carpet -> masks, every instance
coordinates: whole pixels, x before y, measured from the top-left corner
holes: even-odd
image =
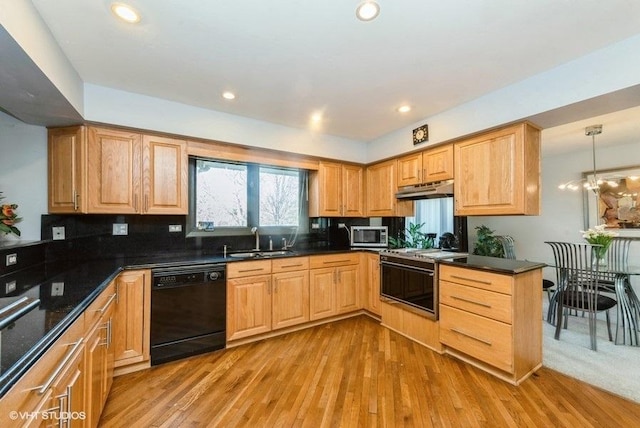
[[[616,345],[608,340],[606,324],[604,313],[598,314],[597,327],[597,351],[591,351],[587,317],[573,316],[569,318],[568,328],[561,331],[559,340],[554,339],[555,327],[546,322],[546,316],[548,304],[545,298],[543,305],[543,365],[557,371],[636,402],[640,403],[640,347],[625,345]],[[615,310],[611,312],[612,320],[612,330],[615,330]]]

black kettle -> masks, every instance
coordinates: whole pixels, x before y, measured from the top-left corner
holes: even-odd
[[[439,239],[439,247],[442,249],[452,249],[457,248],[457,239],[452,233],[446,232]]]

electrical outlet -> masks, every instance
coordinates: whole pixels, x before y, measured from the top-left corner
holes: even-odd
[[[169,232],[182,232],[182,225],[169,225]]]
[[[8,294],[16,290],[16,286],[17,284],[15,280],[8,282],[5,283],[5,294]]]
[[[54,282],[52,283],[51,292],[51,296],[54,297],[59,296],[63,296],[64,294],[64,282]]]
[[[6,266],[9,266],[17,264],[17,253],[13,253],[11,254],[7,254],[6,257]]]
[[[320,229],[320,227],[319,223],[312,223],[311,226],[312,229]]]
[[[63,226],[59,227],[52,227],[52,239],[55,240],[64,240],[65,238],[65,228],[66,227]]]
[[[113,223],[112,235],[128,235],[128,224],[126,223]]]

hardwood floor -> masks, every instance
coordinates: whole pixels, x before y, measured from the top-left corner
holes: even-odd
[[[402,426],[431,427],[634,427],[640,419],[640,405],[626,400],[545,368],[517,387],[510,385],[453,358],[440,355],[385,328],[365,315],[275,338],[155,367],[115,378],[99,427],[189,427],[193,426],[232,427],[395,427]]]

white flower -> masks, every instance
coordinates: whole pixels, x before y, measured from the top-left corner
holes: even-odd
[[[589,229],[586,231],[579,231],[583,234],[583,238],[587,239],[590,243],[592,240],[598,240],[598,238],[612,238],[618,236],[618,233],[610,230],[606,230],[606,225],[602,224]]]

